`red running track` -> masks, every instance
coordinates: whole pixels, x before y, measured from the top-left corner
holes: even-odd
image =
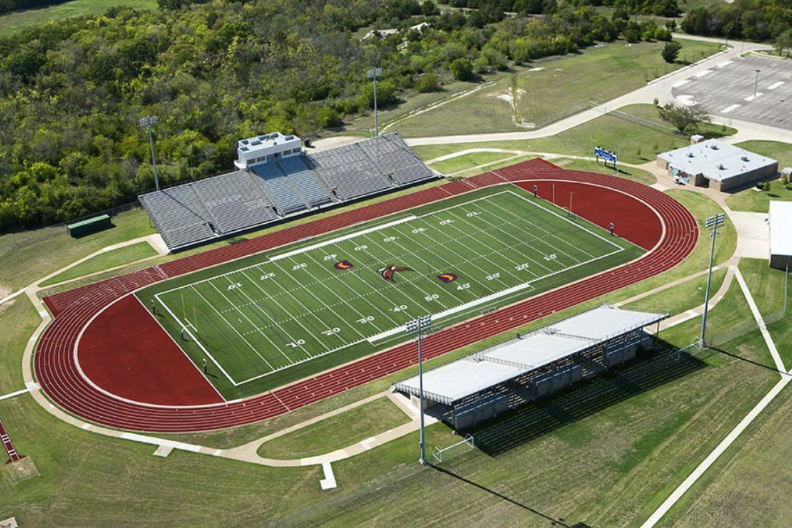
[[[34,364],[39,383],[50,398],[66,410],[87,420],[116,428],[143,431],[170,432],[200,431],[244,425],[279,415],[416,364],[417,352],[413,343],[407,343],[262,395],[235,402],[197,406],[156,406],[120,399],[98,389],[82,375],[74,359],[74,349],[79,335],[95,316],[114,301],[143,286],[198,269],[252,254],[315,234],[323,233],[482,187],[509,182],[523,182],[522,186],[531,189],[534,183],[549,190],[556,183],[556,201],[576,187],[573,203],[574,212],[604,227],[613,220],[618,234],[652,251],[638,260],[434,334],[424,341],[424,356],[429,359],[656,275],[680,263],[694,248],[698,239],[698,230],[694,218],[679,202],[649,187],[616,177],[578,171],[565,171],[539,159],[462,181],[450,183],[299,226],[125,276],[50,297],[44,300],[56,316],[39,341]]]

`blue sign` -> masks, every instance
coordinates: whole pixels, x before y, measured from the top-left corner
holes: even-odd
[[[617,155],[614,153],[601,148],[602,147],[595,147],[594,152],[596,158],[602,158],[604,161],[614,163],[614,165],[617,161]]]

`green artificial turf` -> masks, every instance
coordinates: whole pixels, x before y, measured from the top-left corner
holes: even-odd
[[[428,312],[436,315],[436,325],[450,325],[492,307],[514,302],[637,258],[643,251],[578,218],[569,219],[562,210],[537,200],[516,186],[480,190],[381,220],[373,227],[361,226],[155,285],[137,293],[146,306],[156,298],[159,322],[170,332],[196,364],[201,365],[205,357],[210,363],[211,381],[229,399],[255,394],[405,340],[401,327],[409,320]],[[388,266],[409,268],[395,273],[392,280],[383,279],[381,270]],[[440,280],[447,273],[451,282]],[[351,264],[350,269],[336,269]]]

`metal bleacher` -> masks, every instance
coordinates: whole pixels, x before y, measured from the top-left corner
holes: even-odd
[[[357,199],[437,177],[409,148],[397,134],[388,135],[308,155],[291,156],[250,166],[246,169],[141,195],[139,199],[167,246],[173,251],[277,221],[285,217],[323,206]]]
[[[362,142],[316,153],[310,156],[313,168],[317,174],[340,200],[350,200],[385,191],[395,186],[385,178],[377,167],[376,163],[361,146]]]
[[[273,206],[268,198],[252,179],[247,171],[238,171],[223,176],[210,178],[191,184],[196,193],[200,198],[214,221],[215,231],[219,233],[228,233],[244,229],[249,226],[268,222],[278,218]]]
[[[249,169],[263,181],[279,212],[282,215],[290,214],[302,210],[307,209],[309,205],[277,163],[267,163],[259,165],[253,166]]]
[[[283,159],[278,163],[285,174],[287,174],[289,179],[308,202],[310,206],[314,207],[331,202],[332,200],[328,192],[320,181],[306,165],[301,157],[292,157]]]

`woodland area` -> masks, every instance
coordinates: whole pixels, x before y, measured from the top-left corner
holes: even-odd
[[[676,0],[618,0],[609,17],[597,12],[595,6],[610,0],[575,0],[571,3],[554,0],[441,0],[441,4],[411,0],[251,0],[246,2],[159,0],[160,9],[152,12],[113,7],[102,16],[78,18],[26,29],[0,38],[0,230],[62,222],[131,201],[154,186],[146,136],[137,124],[141,115],[159,116],[155,133],[160,179],[165,187],[231,170],[238,139],[272,131],[305,135],[342,125],[373,107],[372,88],[365,71],[375,65],[384,68],[377,95],[380,106],[393,105],[415,93],[437,91],[453,80],[475,81],[493,70],[506,70],[546,56],[573,53],[596,42],[654,40],[670,40],[672,24],[661,28],[651,21],[637,22],[631,14],[677,12]],[[738,0],[734,3],[692,10],[682,23],[687,32],[769,40],[792,27],[791,9],[780,0]],[[397,34],[376,33],[373,38],[363,38],[370,30],[399,29]]]
[[[147,140],[137,121],[142,115],[157,115],[156,140],[159,173],[163,187],[231,170],[238,139],[270,131],[305,134],[342,125],[345,119],[368,111],[373,102],[371,85],[366,80],[366,69],[377,65],[385,70],[377,91],[380,105],[395,104],[404,94],[438,90],[451,79],[474,79],[490,70],[504,69],[545,56],[570,53],[599,41],[610,41],[627,32],[629,39],[670,38],[670,32],[649,22],[640,24],[617,17],[603,17],[587,6],[556,5],[554,0],[545,0],[546,15],[505,17],[497,8],[440,13],[435,3],[410,0],[316,0],[300,2],[265,0],[187,4],[180,0],[160,0],[160,11],[138,12],[123,8],[110,9],[104,16],[69,20],[30,29],[0,39],[0,215],[0,230],[61,222],[130,201],[154,187]],[[370,29],[401,28],[401,33],[366,39],[361,37]],[[419,31],[408,28],[423,22],[431,24]]]

